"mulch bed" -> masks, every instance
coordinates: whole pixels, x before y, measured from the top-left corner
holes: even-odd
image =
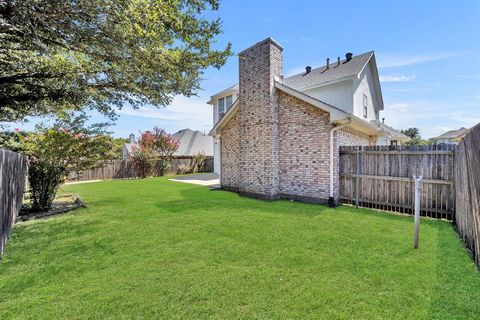
[[[67,213],[79,208],[86,207],[78,195],[67,195],[65,196],[60,196],[55,199],[52,207],[49,211],[45,212],[33,212],[27,205],[22,208],[19,215],[15,221],[25,221],[38,219],[45,218],[56,215]]]

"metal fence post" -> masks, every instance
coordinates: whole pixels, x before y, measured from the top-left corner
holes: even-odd
[[[355,205],[357,209],[359,207],[359,203],[360,175],[360,148],[358,145],[356,148],[356,171],[355,190]]]
[[[417,177],[413,175],[413,178],[415,182],[415,206],[414,227],[414,247],[416,250],[419,246],[419,234],[420,212],[420,193],[422,180],[422,176]]]

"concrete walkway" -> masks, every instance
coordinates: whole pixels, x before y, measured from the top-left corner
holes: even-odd
[[[219,187],[219,178],[218,174],[212,173],[201,173],[203,174],[198,174],[183,176],[179,176],[168,180],[172,181],[186,183],[194,184],[212,187]]]
[[[67,182],[63,183],[66,185],[75,184],[79,184],[90,183],[97,182],[106,181],[104,180],[89,180],[87,181],[77,181]]]

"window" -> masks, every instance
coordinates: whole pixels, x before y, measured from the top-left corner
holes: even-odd
[[[222,98],[218,99],[218,108],[219,120],[225,113],[225,98]]]
[[[368,114],[368,98],[364,93],[363,96],[363,114],[364,118],[367,118]]]
[[[230,96],[226,96],[225,101],[226,108],[224,109],[228,110],[231,107],[232,103],[232,95],[228,95]]]

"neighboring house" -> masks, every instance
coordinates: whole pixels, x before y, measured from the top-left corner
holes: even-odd
[[[435,138],[437,144],[458,144],[458,143],[467,133],[469,129],[463,127],[457,130],[451,130]]]
[[[199,131],[195,131],[188,129],[183,129],[173,134],[172,133],[172,138],[179,142],[179,147],[173,156],[180,157],[192,157],[200,153],[202,153],[207,156],[213,156],[213,138],[204,132]],[[123,146],[122,151],[122,159],[125,160],[129,159],[134,149],[138,144],[135,139],[135,135],[130,133],[130,141]]]
[[[138,145],[136,141],[135,136],[134,134],[130,134],[129,137],[129,142],[124,144],[124,145],[122,148],[122,160],[128,160],[133,152],[134,148]]]
[[[204,132],[198,131],[194,131],[188,128],[179,131],[173,134],[172,137],[179,142],[179,147],[173,156],[194,156],[202,152],[206,156],[213,157],[213,138]]]
[[[373,121],[380,126],[380,128],[384,130],[384,134],[378,138],[377,144],[380,145],[402,145],[411,140],[411,138],[389,126],[384,124],[383,122],[377,121]]]
[[[303,73],[283,78],[282,46],[272,39],[268,38],[239,53],[239,84],[212,96],[209,102],[214,106],[214,126],[210,133],[215,139],[215,171],[220,174],[220,182],[223,189],[237,191],[245,195],[268,199],[284,198],[317,202],[328,201],[334,205],[339,198],[338,147],[342,145],[367,145],[376,144],[378,137],[385,134],[378,122],[379,111],[383,109],[383,101],[374,52],[368,52],[357,56],[347,53],[344,60],[338,60],[316,69],[309,67]]]

